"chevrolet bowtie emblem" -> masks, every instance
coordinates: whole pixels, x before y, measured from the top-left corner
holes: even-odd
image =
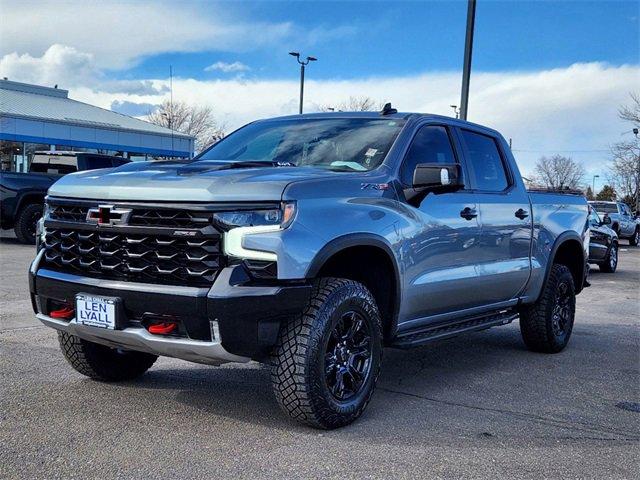
[[[131,209],[117,208],[112,205],[99,205],[98,207],[90,208],[87,213],[86,221],[89,223],[93,223],[100,226],[104,225],[108,226],[117,225],[122,225],[127,223],[132,211]]]

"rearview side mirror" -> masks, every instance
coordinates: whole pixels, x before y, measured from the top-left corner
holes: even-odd
[[[612,223],[611,218],[607,215],[606,214],[603,218],[602,223],[604,225],[610,225]]]
[[[426,164],[418,164],[415,169],[413,177],[413,188],[423,190],[438,192],[458,190],[464,186],[462,179],[461,169],[459,164],[424,163]]]

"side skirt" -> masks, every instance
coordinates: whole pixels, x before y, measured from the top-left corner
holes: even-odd
[[[503,310],[485,313],[486,314],[457,319],[418,328],[404,332],[396,337],[391,346],[399,348],[409,348],[425,344],[434,341],[453,337],[461,334],[490,328],[494,326],[505,325],[518,318],[518,314],[515,309],[512,308]]]

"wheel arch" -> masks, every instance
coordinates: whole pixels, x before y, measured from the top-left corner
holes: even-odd
[[[342,236],[332,240],[323,247],[314,258],[307,272],[306,278],[317,278],[325,276],[337,276],[354,280],[361,282],[372,292],[381,311],[385,341],[388,341],[395,335],[401,296],[401,279],[397,260],[388,241],[379,235],[364,233],[355,233]]]
[[[551,251],[546,269],[543,287],[547,283],[551,270],[552,264],[562,264],[569,268],[574,280],[576,294],[580,292],[583,288],[586,270],[586,259],[582,240],[578,234],[574,232],[563,232],[556,240]]]
[[[19,211],[27,205],[32,204],[44,204],[46,194],[41,192],[34,191],[32,192],[26,192],[20,196],[16,204],[15,212],[14,217],[18,218]]]

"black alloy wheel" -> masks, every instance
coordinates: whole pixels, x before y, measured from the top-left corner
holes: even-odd
[[[351,310],[346,312],[339,318],[329,336],[325,350],[325,379],[327,387],[337,401],[346,401],[359,394],[362,388],[367,381],[371,372],[372,337],[371,326],[359,312]]]

